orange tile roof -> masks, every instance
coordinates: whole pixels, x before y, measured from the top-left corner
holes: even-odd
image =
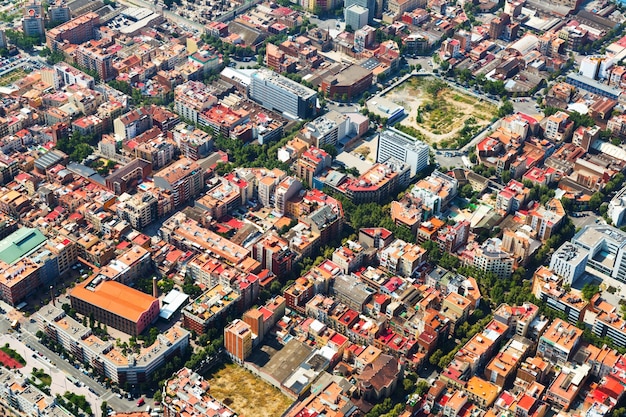
[[[105,281],[97,285],[93,291],[85,287],[92,281],[88,280],[79,285],[72,290],[71,296],[82,300],[119,316],[135,322],[139,320],[142,314],[149,310],[151,305],[159,300],[149,295],[114,281]]]

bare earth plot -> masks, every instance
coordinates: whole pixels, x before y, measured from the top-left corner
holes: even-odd
[[[444,147],[452,144],[470,128],[477,131],[488,125],[497,112],[496,106],[464,93],[444,82],[433,77],[413,77],[388,93],[385,97],[395,103],[404,107],[408,116],[400,124],[416,130],[421,134],[422,138],[431,144],[439,143]]]
[[[271,417],[280,416],[293,402],[278,390],[255,376],[243,368],[234,364],[227,364],[212,375],[208,381],[210,385],[210,394],[242,416],[249,417]]]
[[[1,77],[0,78],[0,86],[4,87],[9,85],[25,77],[26,77],[27,73],[24,70],[20,69],[16,69]]]

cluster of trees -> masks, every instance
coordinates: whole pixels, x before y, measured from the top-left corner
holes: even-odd
[[[5,32],[6,37],[15,45],[19,48],[24,50],[28,52],[33,50],[33,47],[41,44],[42,40],[40,37],[36,37],[26,36],[23,32],[14,30],[7,29]]]
[[[510,100],[505,100],[498,110],[498,117],[501,118],[513,113],[514,109],[513,105]]]
[[[460,349],[476,334],[483,330],[486,325],[492,320],[492,316],[488,314],[485,318],[481,310],[476,310],[469,319],[474,323],[466,322],[459,326],[455,330],[455,337],[459,339],[460,343],[449,340],[447,344],[449,345],[447,349],[438,349],[430,356],[429,361],[431,365],[441,368],[446,368]],[[476,318],[480,316],[480,320]]]
[[[452,270],[456,269],[460,263],[459,259],[455,256],[447,252],[442,253],[438,245],[434,241],[428,240],[421,244],[421,247],[426,250],[427,257],[429,262],[434,265],[438,265],[445,269]]]
[[[39,53],[40,57],[45,57],[48,64],[53,65],[64,60],[65,58],[64,54],[62,52],[58,51],[51,51],[46,45]]]
[[[247,144],[240,140],[234,140],[220,135],[216,137],[214,144],[216,148],[229,154],[229,159],[232,163],[223,165],[219,170],[223,172],[229,172],[235,167],[263,167],[269,169],[278,168],[285,171],[289,171],[289,166],[279,161],[275,156],[279,147],[284,145],[285,141],[281,141],[275,144],[267,144],[260,145],[251,143]],[[287,137],[294,137],[292,135]]]
[[[182,289],[185,294],[189,295],[190,298],[193,299],[197,297],[202,293],[202,289],[197,284],[196,285],[194,280],[190,275],[186,275],[183,284]]]
[[[333,192],[327,189],[327,194],[331,195],[342,203],[346,220],[356,234],[361,228],[368,227],[383,227],[393,232],[395,237],[411,243],[415,243],[417,237],[407,227],[396,225],[390,217],[390,204],[383,205],[376,203],[355,204],[344,196]],[[348,229],[347,234],[352,233]]]
[[[70,137],[60,137],[57,142],[56,148],[69,155],[69,158],[73,161],[80,162],[92,154],[93,148],[97,143],[100,138],[95,135],[81,135],[78,131],[74,131]]]
[[[67,390],[63,396],[57,394],[56,399],[58,404],[60,405],[72,414],[77,417],[81,415],[81,411],[88,415],[93,415],[92,410],[90,404],[86,399],[84,395],[79,395]]]
[[[213,357],[220,352],[223,346],[223,336],[218,332],[216,328],[212,328],[207,331],[207,333],[202,335],[198,338],[198,347],[196,351],[191,354],[189,358],[185,363],[185,367],[196,370],[205,359]]]
[[[626,177],[620,172],[613,176],[611,180],[607,182],[605,186],[602,190],[597,192],[592,195],[588,203],[589,210],[598,211],[599,209],[599,213],[604,216],[606,214],[608,207],[604,202],[609,200],[613,192],[619,190],[622,186]]]

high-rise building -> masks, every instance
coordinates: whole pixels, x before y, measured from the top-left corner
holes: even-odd
[[[250,325],[241,320],[237,319],[229,324],[224,330],[224,342],[226,350],[231,358],[236,362],[241,363],[248,357],[252,350],[252,333]]]
[[[316,109],[317,93],[313,90],[287,78],[268,70],[259,70],[251,76],[250,97],[268,109],[279,111],[293,118],[301,118],[305,119],[315,115]]]
[[[361,28],[368,23],[369,10],[357,4],[352,4],[352,5],[344,9],[344,16],[347,28],[349,26],[352,30],[356,30]]]
[[[372,23],[374,16],[377,12],[376,10],[377,6],[376,0],[344,0],[344,11],[353,5],[357,5],[367,10],[368,10],[368,23]],[[347,18],[346,21],[347,24]]]
[[[46,32],[46,41],[49,48],[54,51],[58,50],[60,45],[66,42],[73,44],[80,44],[89,40],[94,39],[95,33],[95,29],[100,23],[100,16],[92,11],[71,20]]]
[[[47,11],[48,17],[48,21],[56,25],[67,22],[71,19],[70,8],[64,0],[58,0],[51,3]]]
[[[45,32],[43,10],[41,2],[34,0],[30,0],[25,4],[23,12],[22,27],[24,35],[28,37],[43,37]]]
[[[379,144],[378,149],[377,162],[382,163],[388,159],[393,157],[407,164],[410,168],[410,173],[412,177],[429,165],[429,147],[425,143],[400,132],[395,130],[383,130],[379,136]]]

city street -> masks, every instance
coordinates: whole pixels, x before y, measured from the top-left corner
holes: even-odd
[[[2,302],[0,306],[6,312],[0,320],[0,342],[3,346],[6,342],[21,354],[28,363],[23,373],[29,376],[33,367],[43,368],[52,378],[51,394],[64,394],[67,390],[81,395],[85,395],[97,417],[101,417],[100,406],[102,401],[107,401],[108,405],[116,411],[125,412],[141,409],[135,405],[137,400],[120,399],[110,390],[75,368],[56,354],[40,343],[35,335],[38,329],[37,324],[27,319],[21,320],[21,331],[11,333],[9,314],[15,316],[15,310],[7,304]],[[78,379],[82,386],[78,387],[67,379],[68,375]],[[36,352],[42,353],[40,357]]]

